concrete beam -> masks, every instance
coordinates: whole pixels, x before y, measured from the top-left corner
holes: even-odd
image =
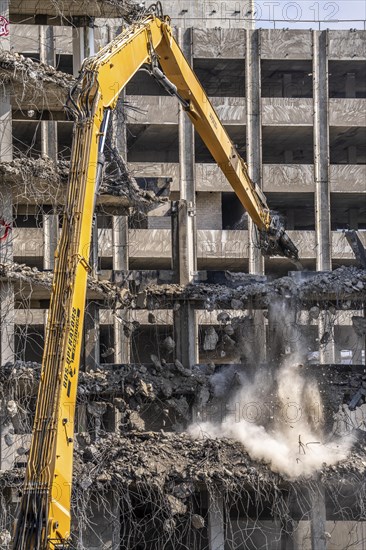
[[[344,61],[348,59],[353,61],[357,60],[364,61],[365,55],[365,41],[366,31],[358,30],[354,31],[350,30],[334,30],[329,32],[329,60],[340,60]]]
[[[292,125],[305,126],[312,126],[313,122],[312,111],[313,103],[312,99],[304,98],[293,98],[286,97],[282,98],[261,98],[261,106],[262,122],[264,126]]]
[[[29,25],[32,21],[32,16],[34,24],[45,24],[48,15],[51,22],[55,18],[58,24],[70,24],[70,19],[77,18],[97,17],[106,18],[115,18],[128,17],[134,10],[132,9],[134,2],[116,2],[115,5],[98,0],[81,0],[77,2],[74,0],[62,0],[62,4],[59,5],[52,0],[12,0],[10,12],[12,21],[15,20],[20,22],[24,21]],[[74,25],[76,20],[73,20]]]
[[[194,58],[201,58],[205,59],[210,58],[225,58],[234,59],[241,58],[244,62],[245,54],[245,31],[243,28],[239,29],[223,29],[220,24],[220,28],[209,29],[207,28],[193,28],[193,48]]]
[[[312,49],[312,38],[311,31],[307,30],[288,30],[276,29],[264,30],[262,29],[260,34],[261,38],[261,55],[262,59],[273,59],[277,60],[284,59],[288,60],[291,59],[297,60],[304,59],[311,59],[313,54]]]

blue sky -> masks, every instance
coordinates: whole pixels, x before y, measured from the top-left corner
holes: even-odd
[[[349,29],[350,28],[365,29],[366,11],[366,0],[299,0],[295,1],[285,0],[255,0],[255,4],[257,23],[256,27],[269,28],[274,28],[273,20],[276,20],[276,28],[281,28],[285,27],[294,28],[328,28],[332,29],[339,28]],[[320,23],[311,23],[314,21],[325,21]],[[272,21],[263,21],[269,19]],[[286,20],[282,22],[279,20]]]

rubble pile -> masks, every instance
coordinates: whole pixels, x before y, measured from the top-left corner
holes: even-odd
[[[149,432],[129,431],[120,435],[108,434],[98,442],[88,445],[84,440],[75,452],[75,477],[80,482],[85,478],[90,478],[92,472],[94,481],[111,481],[115,478],[128,484],[143,480],[147,482],[152,481],[157,484],[168,485],[170,480],[208,484],[212,483],[228,485],[232,482],[252,485],[257,482],[278,484],[286,479],[282,475],[273,472],[263,463],[252,461],[240,443],[231,440],[206,438],[194,439],[185,433]],[[366,450],[366,438],[361,433],[350,457],[337,465],[329,467],[325,464],[316,475],[325,481],[333,477],[334,472],[359,474],[360,478],[366,474],[365,454]]]
[[[50,289],[52,285],[53,273],[46,271],[41,271],[34,267],[27,266],[26,264],[19,264],[15,262],[8,262],[6,263],[0,263],[0,278],[5,278],[14,282],[21,282],[26,283],[31,286],[34,285]],[[131,303],[133,297],[126,289],[122,289],[106,280],[100,280],[89,275],[88,278],[88,288],[104,301],[112,308],[117,307],[128,307]]]
[[[59,161],[56,166],[52,160],[47,157],[36,159],[22,156],[10,162],[0,163],[0,175],[3,181],[12,191],[13,197],[19,202],[24,204],[41,202],[47,204],[63,203],[65,199],[65,194],[67,181],[69,170],[69,163],[66,161]]]
[[[18,53],[12,53],[8,51],[0,51],[0,78],[3,83],[18,83],[27,86],[36,87],[42,85],[55,85],[63,89],[67,93],[75,80],[73,76],[62,72],[49,65],[40,62],[36,62]]]
[[[310,279],[299,280],[288,276],[277,279],[271,282],[248,282],[233,288],[220,284],[191,284],[185,287],[177,284],[169,285],[150,285],[146,287],[147,303],[153,306],[155,301],[190,300],[203,303],[207,310],[226,308],[237,310],[244,309],[249,304],[265,308],[277,298],[293,298],[307,306],[309,302],[339,302],[341,309],[351,308],[353,302],[360,302],[366,299],[366,271],[355,267],[342,267],[332,272],[316,274]]]

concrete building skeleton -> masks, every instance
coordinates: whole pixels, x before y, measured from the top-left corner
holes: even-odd
[[[174,97],[168,97],[146,73],[140,71],[127,87],[115,117],[110,146],[118,149],[140,190],[145,209],[137,208],[139,198],[104,194],[99,198],[91,259],[94,279],[106,280],[137,295],[130,309],[117,309],[102,299],[95,288],[89,288],[83,363],[85,373],[131,364],[170,364],[178,360],[185,370],[198,364],[237,365],[243,358],[243,347],[233,346],[216,316],[224,309],[230,317],[249,317],[257,363],[274,360],[296,347],[285,341],[279,351],[270,341],[283,329],[276,320],[277,311],[232,299],[226,309],[201,299],[165,300],[148,285],[164,283],[179,286],[222,281],[223,274],[237,286],[249,280],[260,283],[295,270],[287,259],[263,259],[255,245],[254,228]],[[365,198],[366,166],[366,105],[365,30],[256,30],[237,2],[206,3],[165,0],[162,7],[172,18],[179,41],[242,156],[248,161],[252,179],[261,186],[271,207],[285,215],[291,239],[298,245],[305,269],[322,272],[357,264],[343,230],[355,229],[366,246]],[[28,281],[2,275],[1,282],[1,366],[22,362],[40,363],[50,288],[31,281],[37,271],[48,277],[53,266],[72,135],[72,122],[66,119],[63,109],[66,94],[84,59],[110,40],[124,24],[118,2],[64,2],[0,0],[1,14],[10,20],[10,35],[0,37],[0,74],[2,79],[0,168],[1,188],[0,222],[13,226],[8,236],[0,241],[0,264],[12,267],[14,274],[25,272],[15,264],[30,266]],[[296,321],[308,341],[308,358],[325,365],[350,361],[353,366],[365,364],[365,336],[354,330],[351,318],[363,316],[364,302],[339,298],[334,308],[311,302],[319,311],[312,319],[305,309],[297,311]],[[16,450],[29,444],[29,435],[23,427],[17,431],[9,411],[2,414],[0,468],[6,471],[24,463],[24,455]],[[98,430],[112,432],[121,420],[119,407],[102,405],[103,415],[95,412],[100,400],[94,395],[95,406],[79,405],[79,431],[91,428],[98,441]],[[206,538],[199,547],[220,550],[230,547],[224,541],[223,496],[214,490],[205,497],[209,517]],[[275,548],[332,548],[319,534],[326,517],[324,495],[314,492],[310,517],[312,534],[307,542],[283,537]],[[161,426],[178,431],[187,426],[187,418],[196,415],[196,402],[191,395],[185,400],[190,411]],[[123,548],[117,530],[104,528],[103,543],[86,543],[88,548]],[[355,536],[365,544],[365,523],[358,524]],[[163,201],[145,207],[153,190]],[[36,63],[15,56],[18,51]],[[158,427],[145,421],[147,431]],[[58,68],[54,72],[36,62]]]

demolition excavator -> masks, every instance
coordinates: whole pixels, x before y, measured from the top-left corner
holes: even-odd
[[[162,14],[160,3],[156,3],[95,56],[84,60],[77,82],[70,93],[67,105],[75,119],[68,190],[61,234],[55,257],[55,267],[35,418],[24,486],[18,510],[13,543],[13,550],[45,550],[71,548],[70,517],[73,457],[74,420],[88,272],[91,235],[94,213],[105,160],[104,151],[108,126],[121,92],[138,70],[145,68],[169,94],[177,98],[218,165],[226,177],[257,228],[258,244],[265,255],[283,255],[297,262],[299,252],[286,233],[279,216],[271,212],[261,191],[250,179],[246,162],[241,158],[219,119],[206,94],[174,38],[169,18]]]

